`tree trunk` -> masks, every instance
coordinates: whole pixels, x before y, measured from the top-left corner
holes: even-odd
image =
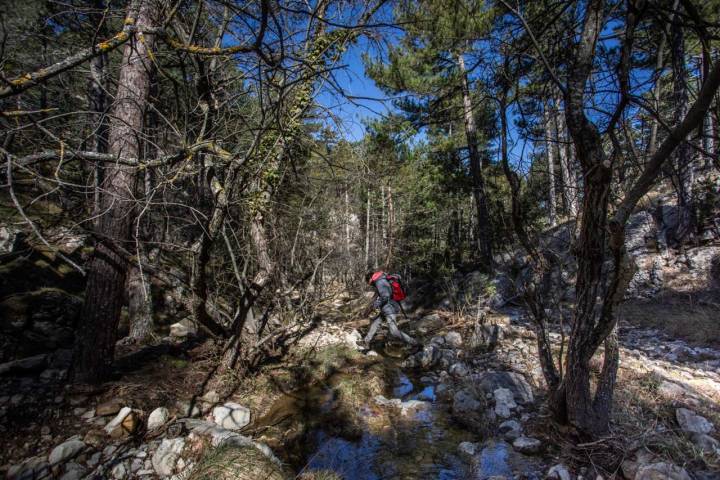
[[[565,125],[565,119],[560,110],[561,101],[555,100],[554,122],[558,140],[559,161],[561,169],[562,181],[562,194],[564,205],[568,213],[571,217],[576,218],[579,212],[578,197],[578,188],[577,173],[571,152],[571,147],[568,142],[567,131]]]
[[[105,212],[98,220],[97,230],[99,239],[88,268],[88,276],[81,325],[75,347],[74,378],[76,382],[95,383],[103,381],[109,376],[112,366],[119,318],[124,296],[126,269],[125,261],[102,241],[106,237],[122,245],[128,242],[135,213],[133,194],[135,188],[136,174],[134,167],[117,164],[108,164],[102,184],[101,211]],[[140,156],[140,137],[143,128],[144,110],[148,100],[153,66],[148,53],[154,44],[154,35],[138,33],[125,45],[109,133],[109,150],[113,155],[135,158]],[[154,0],[147,0],[141,3],[137,18],[138,30],[153,29],[158,25]]]
[[[391,266],[394,250],[394,220],[395,222],[394,214],[394,210],[391,187],[387,186],[387,225],[385,229],[387,235],[386,250],[386,256],[384,264],[384,267],[387,271]]]
[[[478,258],[481,268],[490,273],[493,269],[492,244],[492,227],[489,214],[485,189],[482,164],[478,147],[477,130],[474,117],[468,78],[462,54],[457,54],[457,64],[460,72],[462,85],[464,121],[467,144],[468,148],[470,169],[473,182],[473,193],[477,209],[477,224]]]
[[[548,164],[548,217],[550,225],[553,227],[557,225],[557,208],[556,203],[557,201],[555,175],[554,146],[554,141],[552,132],[551,115],[549,111],[549,103],[546,103],[543,108],[543,119],[545,134],[545,142],[546,156]]]
[[[679,221],[675,238],[680,242],[691,232],[693,226],[692,211],[692,193],[694,181],[694,165],[691,148],[687,141],[683,141],[676,150],[673,164],[673,181],[678,197],[678,205]],[[687,70],[685,60],[685,44],[681,15],[676,10],[671,26],[672,67],[673,71],[673,101],[675,105],[675,111],[673,119],[674,125],[678,125],[687,114],[688,108]]]
[[[366,222],[365,223],[365,267],[370,269],[370,234],[371,202],[371,191],[369,186],[367,189]]]
[[[128,310],[128,314],[130,321],[130,328],[129,337],[133,342],[140,343],[145,341],[150,337],[154,330],[153,313],[153,303],[151,291],[151,285],[148,277],[143,275],[137,265],[131,265],[128,270],[127,279]]]

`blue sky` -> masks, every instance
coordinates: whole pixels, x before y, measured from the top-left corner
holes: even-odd
[[[335,116],[339,122],[329,121],[330,125],[337,130],[339,134],[348,140],[353,141],[360,140],[365,131],[362,119],[370,119],[379,117],[386,114],[392,110],[391,102],[372,80],[365,75],[362,54],[366,52],[371,48],[369,43],[365,37],[361,37],[359,41],[348,49],[342,60],[344,68],[336,71],[336,79],[347,95],[361,98],[346,98],[329,88],[325,88],[318,97],[318,102]]]

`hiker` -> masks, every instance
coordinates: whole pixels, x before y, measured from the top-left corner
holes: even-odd
[[[396,299],[400,297],[404,298],[404,293],[400,284],[396,276],[389,276],[380,270],[376,272],[369,270],[365,276],[366,282],[374,287],[376,291],[376,296],[373,302],[373,308],[381,310],[370,326],[369,330],[362,343],[363,348],[368,348],[383,319],[387,322],[390,334],[394,337],[410,345],[414,346],[419,345],[417,341],[399,329],[396,322],[396,317],[401,308],[400,305]],[[398,282],[394,290],[392,282]]]

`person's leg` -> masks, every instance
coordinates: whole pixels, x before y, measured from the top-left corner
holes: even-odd
[[[387,315],[386,318],[390,334],[394,337],[399,339],[410,345],[417,345],[418,342],[410,336],[400,330],[397,325],[395,319],[397,315]]]
[[[371,324],[369,329],[364,339],[365,345],[369,346],[372,339],[376,333],[382,321],[382,315],[378,315],[375,320]]]

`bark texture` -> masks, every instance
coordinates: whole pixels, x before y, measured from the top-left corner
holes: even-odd
[[[111,372],[121,307],[123,303],[127,267],[123,258],[103,243],[102,239],[106,237],[123,246],[130,240],[130,231],[135,215],[134,206],[135,172],[133,168],[118,163],[106,168],[102,184],[101,211],[105,213],[99,218],[97,229],[99,240],[89,266],[81,326],[75,349],[74,378],[76,382],[97,383],[106,379]],[[154,43],[153,35],[137,33],[125,47],[118,82],[109,134],[109,152],[118,157],[125,156],[138,158],[140,154],[144,114],[149,95],[153,63],[149,55]],[[138,29],[151,29],[157,26],[156,7],[154,0],[146,0],[141,4],[137,18]]]

